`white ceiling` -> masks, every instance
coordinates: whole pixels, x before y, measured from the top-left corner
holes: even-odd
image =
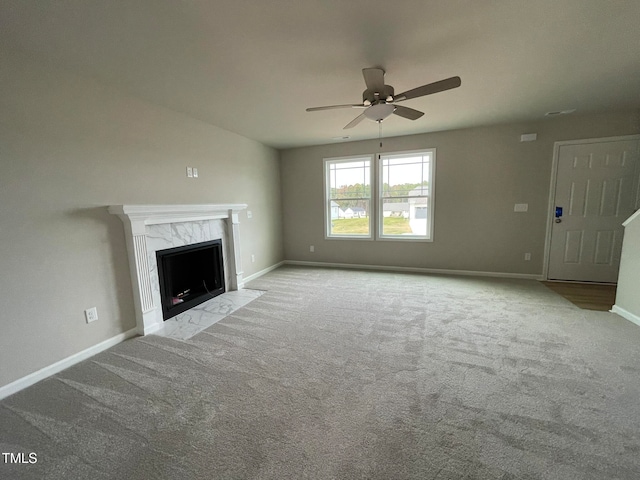
[[[460,75],[463,85],[458,89],[407,101],[402,104],[426,112],[415,122],[393,115],[382,123],[384,137],[499,123],[543,119],[545,112],[572,109],[579,113],[640,108],[640,2],[636,0],[397,0],[393,2],[377,0],[0,0],[0,37],[3,47],[24,52],[42,61],[49,61],[81,75],[92,77],[136,96],[278,148],[336,142],[332,138],[348,134],[354,140],[378,137],[378,124],[367,120],[347,132],[341,128],[361,112],[349,109],[307,113],[305,107],[360,102],[364,85],[361,68],[377,66],[386,69],[386,82],[395,87],[396,93],[451,76]]]

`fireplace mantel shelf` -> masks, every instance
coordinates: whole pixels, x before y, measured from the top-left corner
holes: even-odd
[[[130,222],[141,222],[145,225],[159,224],[214,219],[222,219],[227,218],[247,208],[247,204],[201,204],[173,205],[144,205],[131,204],[127,205],[114,205],[109,207],[109,212],[122,217],[127,217]]]
[[[243,287],[239,234],[239,212],[247,208],[246,204],[139,205],[133,204],[108,206],[109,213],[119,216],[124,224],[134,296],[138,332],[142,335],[157,332],[163,321],[160,306],[156,261],[156,251],[160,248],[158,242],[163,243],[162,234],[177,228],[175,237],[169,241],[162,248],[172,247],[209,240],[216,240],[211,235],[223,238],[223,243],[227,245],[229,255],[225,262],[225,272],[229,277],[228,289],[235,290]],[[171,229],[165,230],[163,224],[174,224]]]

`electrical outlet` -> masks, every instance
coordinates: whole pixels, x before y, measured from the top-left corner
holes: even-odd
[[[531,253],[525,253],[524,256],[524,260],[526,261],[530,261],[531,259]]]
[[[255,262],[255,254],[252,254],[251,257],[251,261],[252,263]]]
[[[186,175],[188,178],[192,178],[193,176],[193,171],[192,167],[186,167]]]
[[[313,252],[311,253],[315,252],[315,248],[312,244],[310,247],[310,252]]]
[[[192,170],[193,172],[193,177],[196,178],[199,176],[198,171],[199,170],[195,167],[194,166]]]
[[[247,218],[250,219],[252,218],[252,211],[248,210],[247,209],[246,215],[247,213]]]
[[[87,309],[85,310],[85,314],[86,322],[89,323],[96,321],[98,318],[97,308],[95,307],[91,307],[93,308]]]

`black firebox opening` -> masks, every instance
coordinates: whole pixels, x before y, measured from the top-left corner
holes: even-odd
[[[224,292],[225,291],[222,246],[221,239],[158,251],[156,252],[162,304],[163,318],[166,320]]]

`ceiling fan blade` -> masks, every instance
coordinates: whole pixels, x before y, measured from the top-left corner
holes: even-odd
[[[460,77],[456,76],[415,88],[394,96],[394,101],[396,102],[419,97],[440,92],[459,87],[461,85],[461,81]]]
[[[424,113],[414,109],[402,106],[396,105],[395,106],[394,114],[410,120],[415,120],[419,118],[424,115]]]
[[[357,117],[345,126],[343,129],[348,129],[352,128],[361,122],[365,117],[364,112]]]
[[[361,104],[347,104],[343,105],[334,105],[330,106],[312,107],[306,109],[307,112],[318,111],[335,109],[350,108],[367,108],[365,105]]]
[[[384,78],[385,70],[378,68],[366,68],[362,70],[362,71],[365,82],[367,89],[376,92],[382,92],[384,88]]]

